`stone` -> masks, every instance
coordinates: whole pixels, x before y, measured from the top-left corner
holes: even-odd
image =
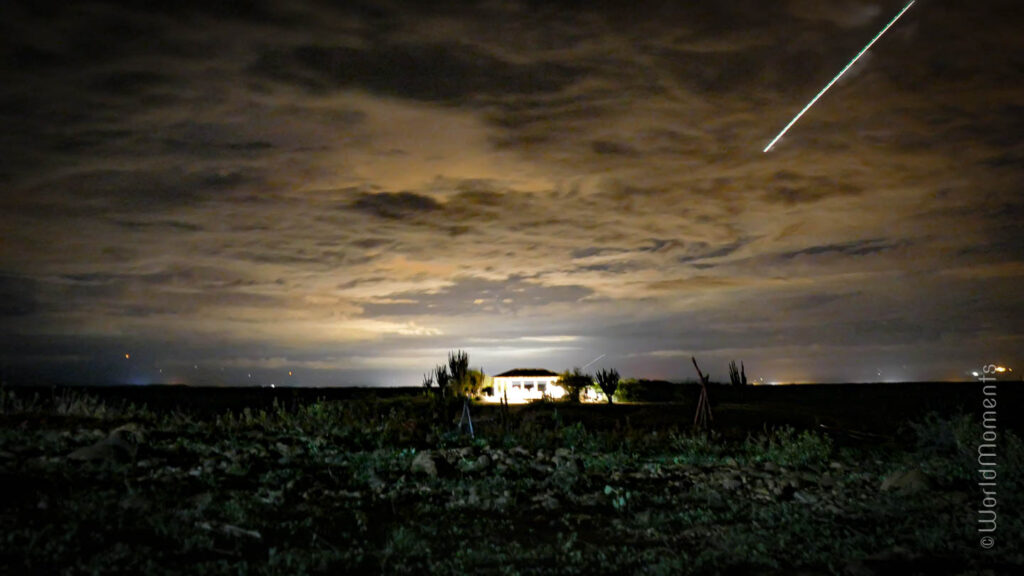
[[[723,479],[721,485],[723,490],[730,491],[734,491],[742,486],[742,481],[737,477],[734,476]]]
[[[558,462],[558,471],[563,474],[570,476],[575,476],[579,474],[579,467],[574,460],[570,460]]]
[[[135,437],[128,432],[121,430],[115,430],[107,437],[89,446],[77,449],[67,456],[69,460],[84,461],[102,461],[125,462],[131,461],[137,453],[138,447],[135,441]]]
[[[429,451],[418,452],[414,458],[410,467],[410,471],[414,474],[419,474],[431,477],[437,477],[438,473],[437,466],[432,455]]]
[[[793,500],[799,503],[804,504],[813,504],[817,502],[817,498],[812,495],[802,491],[798,490],[793,492]]]
[[[906,493],[915,493],[930,488],[930,483],[926,475],[918,468],[914,468],[908,471],[893,474],[885,478],[881,485],[881,491],[888,491],[896,490]]]
[[[491,459],[488,455],[484,454],[476,459],[473,466],[473,472],[481,472],[485,471],[490,467],[492,463]]]
[[[536,503],[542,508],[548,511],[553,511],[559,508],[560,505],[558,500],[553,494],[548,493],[540,495],[534,497],[533,500]]]

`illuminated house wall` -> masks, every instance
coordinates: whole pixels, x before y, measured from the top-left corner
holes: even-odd
[[[487,398],[487,400],[498,402],[507,395],[508,403],[524,403],[542,398],[546,396],[556,400],[561,398],[565,393],[563,388],[556,384],[559,375],[546,369],[515,369],[493,376],[493,396]]]

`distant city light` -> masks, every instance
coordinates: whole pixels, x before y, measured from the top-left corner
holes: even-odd
[[[1007,372],[1008,370],[1006,367],[1002,366],[997,366],[995,369],[996,372],[1001,373]]]
[[[125,359],[130,359],[130,354],[128,353],[125,354]]]
[[[979,373],[977,371],[973,371],[972,374],[973,377],[979,377]]]

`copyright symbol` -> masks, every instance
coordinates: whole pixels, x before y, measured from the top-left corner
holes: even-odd
[[[984,549],[991,549],[994,545],[995,542],[993,537],[989,536],[985,536],[980,539],[979,545]]]

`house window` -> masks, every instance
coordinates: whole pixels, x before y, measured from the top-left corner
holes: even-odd
[[[534,383],[532,382],[528,382],[524,383],[525,390],[532,390],[534,386]]]
[[[512,389],[516,389],[517,390],[521,388],[521,385],[518,383],[513,383],[512,385]]]
[[[546,390],[547,385],[544,383],[538,383],[537,387],[538,391],[543,392],[547,391]]]

